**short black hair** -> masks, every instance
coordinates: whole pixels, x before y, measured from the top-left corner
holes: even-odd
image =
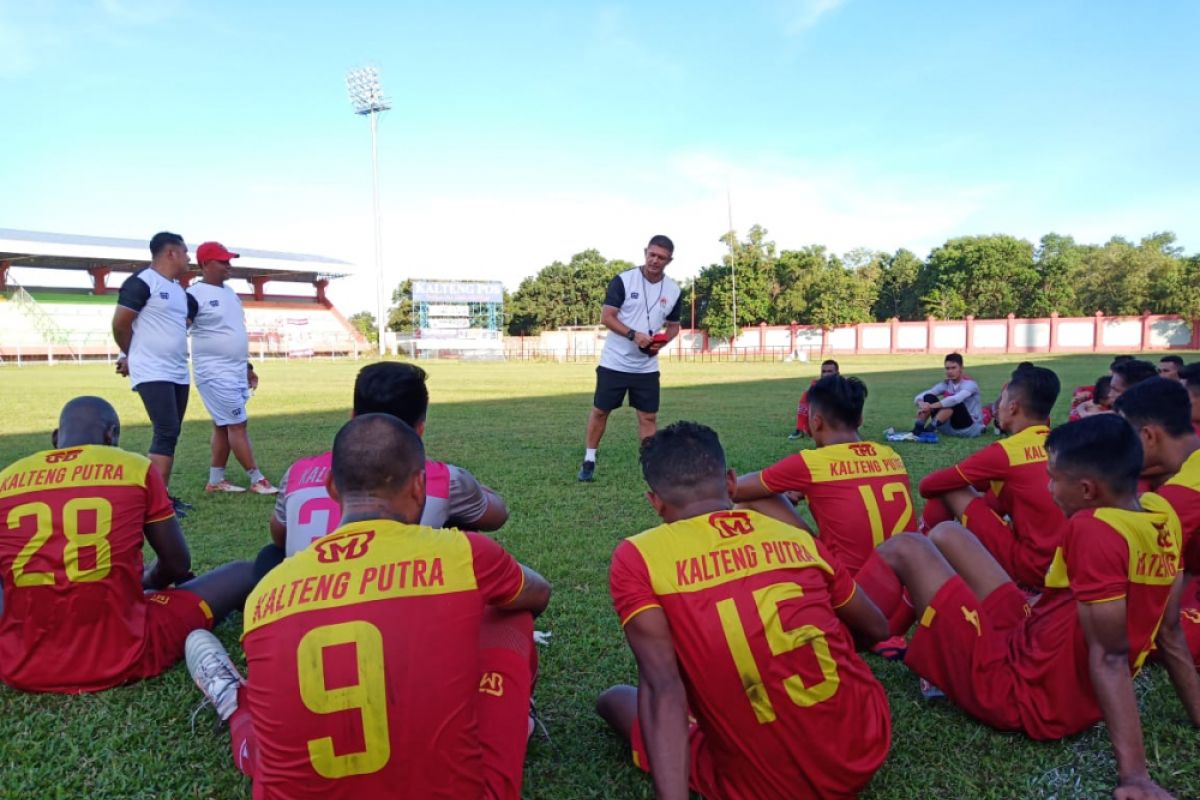
[[[956,352],[947,354],[944,359],[944,363],[957,363],[960,367],[963,366],[963,356]]]
[[[1123,495],[1136,494],[1138,481],[1143,465],[1143,451],[1139,436],[1124,418],[1116,414],[1099,414],[1056,427],[1046,439],[1045,445],[1057,468],[1072,474],[1087,476],[1101,481],[1115,493]]]
[[[424,469],[424,449],[420,438],[411,427],[393,415],[382,413],[371,413],[354,417],[340,429],[334,440],[331,469],[333,482],[340,495],[356,492],[384,496],[389,495],[407,484],[414,474]]]
[[[674,245],[671,239],[664,235],[654,235],[649,241],[647,247],[655,246],[663,248],[673,255]]]
[[[1017,364],[1015,369],[1019,370],[1031,368],[1035,366],[1032,361],[1022,361]]]
[[[1061,389],[1061,383],[1056,373],[1047,368],[1030,365],[1020,366],[1012,372],[1008,386],[1009,393],[1019,392],[1021,405],[1030,416],[1040,419],[1049,418]]]
[[[1118,365],[1125,362],[1134,360],[1134,356],[1128,355],[1119,355],[1114,357],[1110,365],[1110,372],[1115,370]]]
[[[1189,391],[1200,393],[1200,362],[1193,362],[1182,367],[1179,371],[1179,377],[1186,385]]]
[[[1113,373],[1122,377],[1127,389],[1143,381],[1157,376],[1157,368],[1150,362],[1132,358],[1115,364],[1112,368]]]
[[[359,371],[354,388],[354,415],[385,413],[397,417],[413,428],[426,419],[429,401],[426,372],[417,365],[405,362],[384,361],[368,365]]]
[[[840,367],[837,361],[833,359],[825,359],[821,364],[822,367],[829,365],[832,365],[835,369],[840,370]]]
[[[719,495],[725,491],[726,460],[718,435],[711,428],[696,422],[680,421],[667,426],[641,442],[639,458],[644,478],[654,493],[670,503],[678,504],[692,499]]]
[[[1168,378],[1156,377],[1139,383],[1122,394],[1115,403],[1115,410],[1136,428],[1148,425],[1159,425],[1171,438],[1177,438],[1194,432],[1191,422],[1191,401],[1187,390],[1177,381]]]
[[[843,428],[856,429],[861,425],[864,405],[868,394],[867,386],[857,377],[846,377],[839,375],[831,375],[820,379],[807,390],[809,408],[818,410],[823,417],[830,418]]]
[[[155,234],[150,240],[149,247],[152,257],[158,257],[168,246],[185,246],[184,240],[180,235],[170,232],[163,231]]]
[[[1111,392],[1111,384],[1112,378],[1111,374],[1106,374],[1096,379],[1093,389],[1093,402],[1098,403],[1104,402]]]
[[[1174,354],[1170,354],[1161,357],[1158,363],[1172,363],[1181,368],[1184,364],[1183,358]]]

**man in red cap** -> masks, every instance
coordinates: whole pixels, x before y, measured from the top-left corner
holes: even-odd
[[[260,494],[274,494],[278,491],[257,467],[247,429],[246,403],[252,389],[257,388],[258,378],[248,359],[248,340],[241,301],[233,289],[224,284],[231,274],[231,259],[240,257],[219,243],[210,241],[199,245],[195,255],[202,271],[202,279],[186,291],[196,300],[197,310],[191,329],[193,370],[197,389],[213,420],[212,457],[206,492],[244,492],[245,488],[228,481],[225,476],[225,468],[231,451],[250,477],[250,491]]]

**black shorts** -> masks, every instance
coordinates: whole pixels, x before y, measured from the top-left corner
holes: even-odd
[[[602,367],[596,367],[597,378],[594,396],[594,407],[604,411],[610,411],[621,407],[628,391],[630,405],[637,410],[647,413],[657,413],[659,406],[659,372],[645,373],[626,373]]]
[[[966,429],[972,427],[975,423],[969,412],[962,403],[952,407],[952,414],[949,420],[950,426],[957,430]],[[926,403],[936,403],[942,399],[932,394],[926,394],[923,399]]]

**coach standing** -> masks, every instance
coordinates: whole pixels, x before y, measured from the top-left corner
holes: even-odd
[[[196,302],[197,307],[191,330],[192,342],[192,362],[197,390],[213,421],[211,467],[206,492],[244,492],[244,488],[226,480],[225,469],[231,450],[249,476],[251,493],[271,495],[278,491],[257,467],[247,429],[247,404],[251,389],[257,388],[258,378],[248,358],[248,338],[242,305],[237,293],[225,284],[231,273],[231,259],[240,257],[217,242],[205,242],[198,247],[196,255],[203,277],[186,291]]]
[[[665,268],[673,259],[674,244],[667,236],[655,235],[644,251],[645,265],[617,274],[608,285],[600,319],[609,330],[598,367],[593,406],[587,424],[585,457],[577,478],[581,481],[592,481],[595,469],[597,449],[605,431],[609,413],[623,404],[626,392],[638,418],[639,439],[643,440],[655,433],[660,394],[658,351],[680,333],[681,291],[677,283],[665,275]],[[655,335],[665,324],[665,335]]]
[[[159,232],[150,240],[151,264],[127,278],[121,287],[112,325],[115,342],[121,351],[116,367],[118,374],[129,376],[133,389],[139,393],[152,424],[153,436],[148,455],[164,484],[169,485],[174,453],[188,401],[189,387],[187,327],[195,312],[195,303],[178,282],[188,269],[188,249],[182,237],[175,233]],[[189,506],[176,497],[171,497],[178,514]]]

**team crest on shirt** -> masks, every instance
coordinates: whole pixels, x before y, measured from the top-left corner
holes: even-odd
[[[320,563],[336,563],[340,561],[357,559],[367,554],[369,544],[373,539],[375,535],[374,531],[349,531],[333,534],[317,541],[313,546]]]
[[[853,443],[849,445],[849,449],[856,455],[863,457],[876,456],[877,452],[873,444],[864,442],[859,443]]]
[[[726,539],[741,535],[752,533],[755,529],[748,513],[744,511],[720,511],[709,515],[708,520],[709,524],[718,531],[721,538]]]
[[[1181,618],[1189,621],[1194,624],[1200,624],[1200,610],[1192,608],[1181,609]]]
[[[1172,548],[1173,541],[1169,531],[1166,526],[1161,524],[1154,526],[1156,530],[1157,534],[1156,542],[1159,547],[1165,550]]]
[[[639,299],[639,293],[637,292],[632,292],[630,296],[631,296],[631,299]]]
[[[501,697],[504,695],[504,689],[503,674],[496,672],[486,672],[481,677],[478,691],[492,696]]]
[[[219,300],[215,299],[213,299],[209,301],[209,302],[210,307],[214,307],[214,308],[219,306]]]
[[[160,299],[167,300],[169,299],[169,292],[159,292]]]
[[[961,611],[964,619],[974,627],[977,633],[977,636],[981,636],[981,625],[978,611],[974,609],[969,609],[964,606],[960,606]]]
[[[240,416],[242,412],[242,408],[235,408],[230,411],[232,416]]]
[[[58,463],[74,461],[82,452],[81,447],[76,449],[66,450],[49,453],[45,458],[45,463]]]
[[[145,600],[164,606],[170,603],[171,597],[169,594],[161,592],[156,592],[147,595]]]

